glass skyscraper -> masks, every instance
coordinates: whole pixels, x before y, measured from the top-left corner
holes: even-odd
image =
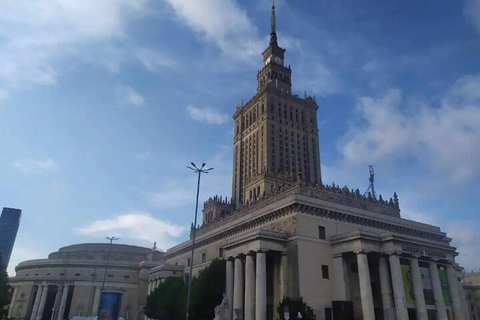
[[[2,213],[0,217],[0,253],[3,266],[4,264],[5,269],[8,265],[13,247],[16,237],[19,226],[21,214],[21,210],[12,208],[3,208]]]

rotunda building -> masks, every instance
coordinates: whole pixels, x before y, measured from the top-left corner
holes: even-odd
[[[163,253],[153,249],[129,245],[115,244],[86,243],[66,246],[50,254],[47,259],[38,259],[21,262],[16,268],[16,276],[9,280],[13,290],[8,317],[13,319],[26,320],[57,320],[72,319],[76,317],[94,317],[100,314],[100,319],[118,319],[133,320],[143,318],[142,308],[145,304],[148,284],[149,270],[161,263],[163,259]]]

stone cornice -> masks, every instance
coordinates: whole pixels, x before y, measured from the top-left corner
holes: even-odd
[[[221,240],[226,239],[270,222],[295,213],[301,213],[377,229],[428,240],[434,242],[448,244],[448,239],[438,228],[431,226],[413,222],[399,218],[384,215],[357,209],[349,211],[323,205],[318,203],[324,201],[298,194],[293,194],[281,201],[273,199],[270,204],[274,203],[279,205],[274,209],[269,211],[266,207],[266,202],[263,202],[261,207],[255,207],[226,217],[225,222],[221,224],[217,224],[204,229],[200,228],[199,237],[195,248],[199,248]],[[187,252],[191,251],[191,241],[188,241],[170,249],[165,255],[165,259],[170,259]],[[252,215],[251,219],[241,221],[241,218],[248,214]],[[238,223],[229,228],[227,222],[234,223],[238,218]],[[412,227],[407,225],[412,223]],[[342,206],[348,209],[348,206]]]
[[[42,269],[49,269],[53,268],[64,269],[89,269],[98,268],[103,269],[106,267],[106,263],[93,264],[71,263],[44,263],[32,264],[34,263],[26,265],[20,265],[16,267],[16,272],[21,271],[27,270]],[[138,266],[121,266],[109,264],[108,267],[109,270],[114,270],[133,271],[138,272],[141,268]]]

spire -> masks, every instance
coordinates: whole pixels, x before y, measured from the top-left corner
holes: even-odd
[[[275,0],[272,0],[272,4],[271,21],[271,28],[270,43],[276,43],[277,41],[276,30],[276,26],[275,7]]]

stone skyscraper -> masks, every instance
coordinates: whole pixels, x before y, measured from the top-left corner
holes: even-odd
[[[270,43],[263,53],[263,68],[257,73],[257,94],[244,105],[237,106],[234,116],[235,123],[232,189],[233,199],[236,204],[242,204],[253,201],[262,195],[271,193],[275,188],[298,179],[317,185],[321,183],[320,163],[317,118],[316,112],[318,107],[313,97],[306,97],[302,98],[291,93],[291,68],[285,64],[284,56],[285,50],[278,45],[275,24],[275,7],[272,8]]]
[[[3,208],[2,213],[0,217],[0,255],[2,259],[2,262],[6,268],[7,267],[10,259],[11,254],[16,237],[19,226],[21,214],[21,210],[17,209],[9,208]]]

